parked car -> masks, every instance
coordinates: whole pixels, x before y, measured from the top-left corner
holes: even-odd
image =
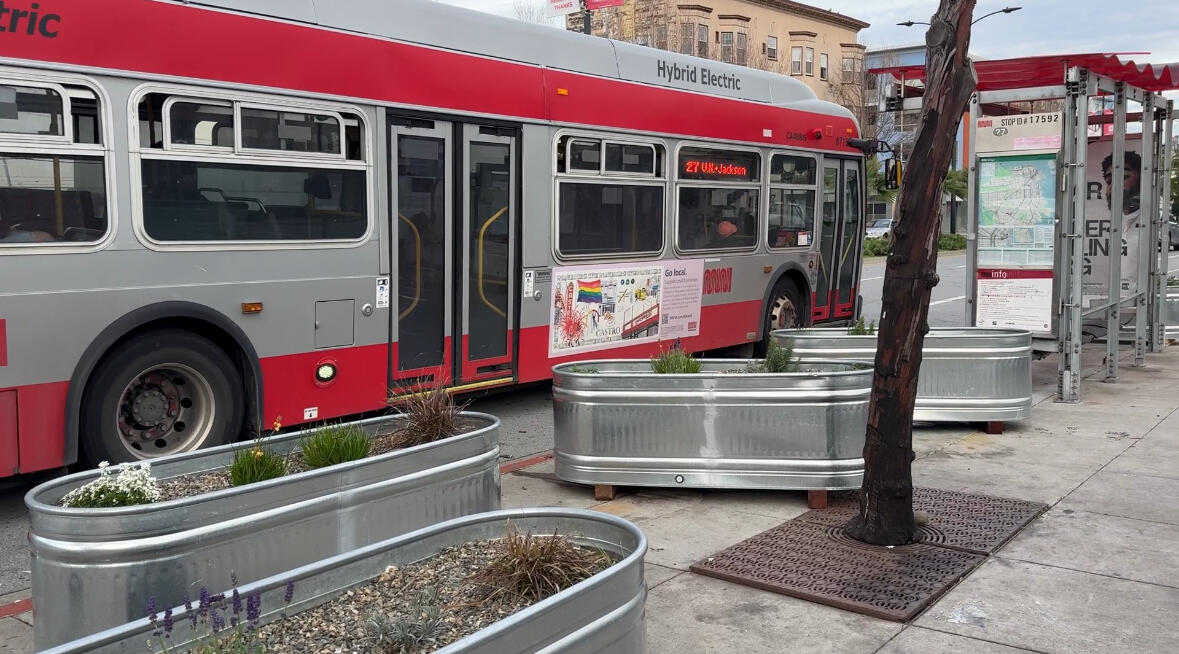
[[[893,219],[876,219],[866,227],[865,237],[870,238],[882,238],[887,240],[890,236]]]

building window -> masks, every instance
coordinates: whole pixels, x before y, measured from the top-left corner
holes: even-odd
[[[798,75],[802,74],[802,66],[803,48],[800,46],[795,46],[791,48],[791,67],[790,71],[792,75]]]
[[[709,35],[709,29],[707,25],[703,24],[699,24],[697,27],[697,56],[706,58],[708,57]]]
[[[681,41],[679,45],[679,51],[681,54],[692,55],[694,51],[694,40],[695,26],[691,23],[681,23]]]
[[[741,31],[736,34],[736,63],[742,65],[747,65],[747,35]]]
[[[842,68],[843,72],[862,72],[862,60],[857,57],[843,57]],[[852,80],[844,80],[848,82]]]
[[[771,60],[777,60],[778,56],[778,39],[774,36],[768,36],[765,46],[767,58]]]
[[[820,79],[823,81],[827,81],[829,76],[829,61],[828,56],[825,52],[820,55]]]
[[[5,172],[0,179],[0,246],[32,244],[55,244],[77,245],[98,242],[108,233],[106,155],[101,139],[98,97],[90,88],[38,82],[0,82],[0,168]]]
[[[594,138],[566,136],[557,141],[558,214],[557,249],[564,256],[614,255],[621,256],[656,253],[662,249],[664,221],[663,149],[654,144],[612,142]]]
[[[733,55],[734,45],[733,32],[720,32],[721,60],[727,63],[733,63]]]
[[[657,48],[663,50],[667,50],[668,44],[668,26],[665,24],[660,24],[655,27],[654,46]]]
[[[759,180],[760,156],[757,152],[727,151],[690,147],[680,149],[678,164],[678,182],[677,247],[682,251],[751,248],[757,244],[759,205]]]
[[[815,53],[813,48],[807,47],[805,50],[805,74],[808,76],[814,76],[814,57]]]

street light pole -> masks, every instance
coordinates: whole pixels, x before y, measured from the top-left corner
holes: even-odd
[[[1011,14],[1023,8],[1019,6],[1013,6],[1000,9],[983,15],[973,20],[971,26],[986,18],[998,14]],[[951,233],[956,233],[956,214],[957,198],[951,192],[950,197],[950,209]],[[927,22],[909,20],[896,24],[899,26],[911,27],[919,24],[924,25],[931,25]],[[902,132],[903,130],[903,118],[904,114],[902,112]],[[950,169],[954,169],[953,164]]]
[[[583,33],[588,35],[592,33],[591,12],[588,8],[585,0],[581,0],[581,4],[583,12]]]
[[[1006,7],[983,15],[972,21],[972,25],[990,16],[1002,13],[1005,14],[1010,14],[1023,8],[1016,5],[1016,7]],[[908,21],[897,23],[898,26],[902,26],[911,27],[918,24],[925,25],[931,25],[927,22],[917,21]]]

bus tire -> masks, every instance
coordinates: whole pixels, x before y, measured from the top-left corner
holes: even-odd
[[[801,293],[795,283],[788,279],[782,279],[775,286],[771,293],[763,320],[763,338],[755,349],[755,356],[764,356],[772,339],[771,332],[778,329],[785,329],[801,327],[805,324],[803,313],[805,309]]]
[[[228,354],[208,339],[180,329],[162,329],[139,334],[120,344],[105,357],[88,381],[81,406],[81,442],[83,453],[91,464],[106,460],[112,463],[141,460],[223,444],[236,438],[241,429],[245,408],[241,375]]]

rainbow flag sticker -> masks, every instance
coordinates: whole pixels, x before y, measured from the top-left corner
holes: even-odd
[[[578,280],[578,294],[577,301],[587,303],[602,303],[603,298],[601,281],[599,280],[585,281]]]

